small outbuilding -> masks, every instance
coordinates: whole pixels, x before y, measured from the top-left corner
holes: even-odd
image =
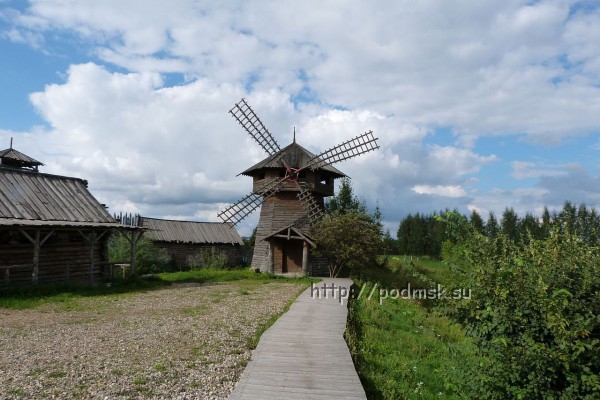
[[[39,173],[38,169],[42,163],[12,148],[12,143],[11,148],[0,151],[0,284],[31,282],[42,282],[99,281],[109,269],[107,241],[111,233],[118,231],[130,234],[134,245],[143,230],[139,227],[122,225],[116,221],[88,190],[88,183],[84,179]]]
[[[216,257],[225,257],[227,266],[237,266],[243,262],[242,257],[243,241],[237,231],[229,225],[224,223],[202,222],[160,219],[155,218],[141,217],[143,227],[147,229],[146,235],[153,243],[157,247],[165,249],[167,253],[175,262],[177,266],[188,268],[195,265],[201,265],[204,261]]]

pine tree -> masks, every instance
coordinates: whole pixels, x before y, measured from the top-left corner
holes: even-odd
[[[512,207],[507,207],[502,215],[501,224],[502,233],[504,233],[511,240],[515,242],[519,242],[519,220],[518,216],[515,211]]]
[[[499,227],[498,222],[495,215],[493,211],[492,210],[489,214],[488,219],[486,225],[486,234],[488,237],[493,238],[497,237],[497,236],[499,232]]]
[[[347,177],[342,178],[338,194],[326,202],[325,207],[326,212],[330,214],[336,211],[343,214],[349,212],[353,212],[366,213],[366,206],[364,202],[359,200],[354,194],[350,179]]]
[[[485,229],[484,222],[482,218],[476,210],[472,210],[470,218],[470,222],[473,227],[476,231],[480,233],[484,233]]]

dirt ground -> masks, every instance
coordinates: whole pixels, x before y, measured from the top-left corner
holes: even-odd
[[[48,304],[32,310],[16,310],[0,309],[0,399],[130,399],[144,398],[179,399],[225,399],[233,389],[251,355],[247,345],[249,338],[273,315],[280,313],[288,301],[296,297],[303,288],[296,284],[249,282],[235,282],[200,286],[196,284],[180,285],[142,293],[81,298],[74,301]]]

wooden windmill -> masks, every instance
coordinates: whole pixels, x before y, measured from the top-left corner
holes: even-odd
[[[246,101],[242,99],[229,112],[268,154],[267,158],[240,174],[253,177],[253,188],[251,193],[223,211],[218,215],[224,222],[234,225],[240,222],[256,209],[261,208],[252,263],[254,269],[277,274],[289,273],[319,275],[318,263],[310,260],[309,247],[316,247],[310,236],[310,226],[320,215],[324,207],[324,198],[334,195],[334,179],[346,176],[331,165],[379,148],[377,140],[370,131],[316,155],[305,149],[294,141],[286,147],[282,149]]]

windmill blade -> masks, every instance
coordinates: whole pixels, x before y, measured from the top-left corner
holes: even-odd
[[[261,187],[257,193],[252,193],[246,196],[217,215],[224,221],[222,222],[236,225],[249,215],[263,203],[263,201],[272,196],[276,193],[286,184],[287,178],[280,178],[282,179],[272,181]]]
[[[304,168],[309,168],[313,169],[321,168],[327,165],[342,161],[374,150],[378,149],[377,138],[375,138],[372,131],[369,131],[321,153],[310,160]]]
[[[317,203],[314,197],[311,193],[307,188],[306,184],[300,184],[300,191],[297,196],[302,205],[307,213],[309,220],[310,224],[312,225],[319,220],[323,216],[323,212]]]
[[[229,112],[238,122],[256,141],[270,156],[280,151],[280,147],[274,138],[261,121],[252,109],[242,97],[241,101],[234,105],[232,109]]]

